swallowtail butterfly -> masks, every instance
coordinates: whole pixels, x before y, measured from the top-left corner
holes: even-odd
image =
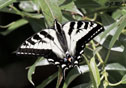
[[[54,27],[49,29],[44,29],[41,31],[35,34],[31,37],[26,40],[18,49],[16,53],[19,55],[24,55],[37,56],[41,56],[47,58],[48,62],[52,63],[59,66],[63,69],[63,74],[65,70],[72,67],[80,65],[79,64],[80,59],[85,47],[86,43],[87,43],[104,30],[103,26],[102,26],[99,24],[92,21],[76,21],[68,22],[62,25],[56,19],[54,22]]]

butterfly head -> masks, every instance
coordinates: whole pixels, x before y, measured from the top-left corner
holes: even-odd
[[[65,63],[67,68],[69,68],[73,67],[78,64],[78,62],[73,56],[68,53],[66,53],[66,55],[64,59],[64,63]]]
[[[68,53],[67,52],[65,59],[64,59],[66,62],[67,63],[70,65],[73,65],[74,61],[74,58]]]

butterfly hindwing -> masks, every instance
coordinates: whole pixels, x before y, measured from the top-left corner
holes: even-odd
[[[104,30],[104,29],[101,25],[91,21],[72,21],[74,22],[69,22],[63,25],[63,29],[65,32],[65,34],[67,38],[68,43],[68,47],[71,53],[79,59],[82,53],[83,53],[83,49],[84,49],[86,43],[87,43],[96,36]]]

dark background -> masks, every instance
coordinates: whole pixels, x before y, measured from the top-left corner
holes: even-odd
[[[28,57],[18,56],[14,53],[24,40],[31,36],[31,35],[35,33],[31,30],[31,28],[29,24],[23,26],[12,32],[6,36],[4,36],[0,34],[0,88],[34,88],[28,80],[27,77],[27,71],[26,67],[27,67],[33,64],[37,58],[33,57]],[[57,67],[55,66],[51,66],[51,65],[49,66],[37,67],[35,75],[33,75],[33,81],[34,81],[36,85],[40,84],[42,81],[50,75],[57,71]],[[0,25],[6,25],[15,20],[20,19],[20,16],[15,15],[11,14],[4,13],[0,13]],[[3,28],[0,28],[0,32],[4,31],[7,29]]]

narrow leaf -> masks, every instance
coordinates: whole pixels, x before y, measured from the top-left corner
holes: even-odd
[[[14,30],[15,29],[28,23],[29,22],[25,19],[22,19],[18,20],[12,23],[14,24],[10,25],[11,26],[7,29],[9,30]]]
[[[121,81],[122,84],[126,84],[126,75],[124,75]]]
[[[31,12],[38,11],[38,7],[31,1],[21,1],[19,5],[20,9],[21,9],[27,12]]]
[[[35,70],[35,65],[34,65],[30,66],[30,67],[28,71],[28,79],[31,84],[34,85],[33,81],[32,80],[32,75],[34,74]]]
[[[96,8],[100,7],[100,4],[99,4],[93,0],[84,0],[86,1],[80,0],[76,0],[75,3],[78,8]]]
[[[89,69],[87,65],[84,65],[77,67],[71,70],[68,74],[65,80],[65,82],[63,86],[63,88],[67,88],[73,80],[77,78],[78,76],[87,72],[89,72]]]
[[[110,43],[109,48],[110,49],[111,49],[118,38],[124,28],[125,26],[126,28],[126,21],[125,23],[126,19],[126,15],[121,18],[119,23],[120,23],[118,26],[118,28]]]
[[[50,63],[46,60],[48,59],[45,59],[42,57],[38,60],[37,61],[35,64],[35,66],[41,66],[50,65]]]
[[[68,11],[72,13],[78,14],[82,16],[84,15],[78,10],[78,9],[74,3],[74,1],[70,0],[72,1],[68,0],[62,0],[65,1],[61,4],[60,5],[61,10]],[[61,1],[60,0],[60,2],[61,2]]]
[[[99,70],[95,62],[95,58],[93,57],[90,62],[91,71],[92,71],[93,78],[95,82],[92,83],[95,83],[96,87],[98,88],[100,84],[101,80],[100,82],[100,77]]]
[[[5,7],[1,9],[0,8],[0,12],[10,13],[18,15],[20,14],[16,13],[16,11],[12,9],[11,10],[6,7]]]
[[[46,61],[42,58],[44,57],[40,58],[38,58],[35,63],[31,66],[30,66],[28,70],[28,74],[26,75],[28,75],[28,79],[30,82],[31,83],[34,85],[33,81],[32,80],[32,76],[35,72],[35,68],[38,66],[48,65],[48,64],[44,62]]]
[[[25,19],[21,19],[16,21],[15,21],[11,23],[8,25],[8,29],[4,32],[1,32],[1,34],[6,35],[18,28],[28,23],[29,22]]]
[[[59,19],[57,20],[61,22],[62,20],[62,15],[60,9],[57,4],[57,0],[39,0],[41,9],[45,17],[46,21],[49,26],[53,26],[52,25],[54,21],[54,19]]]
[[[117,23],[115,20],[115,23],[113,19],[111,19],[113,18],[108,15],[104,14],[105,15],[101,15],[102,22],[106,30],[102,33],[101,38],[101,39],[108,35],[109,32],[116,27]]]
[[[26,20],[28,20],[32,28],[35,32],[37,32],[45,28],[47,27],[45,27],[45,23],[44,19],[37,19],[29,18]]]
[[[107,14],[102,14],[101,16],[102,22],[104,26],[107,26],[115,22],[115,21],[112,17]]]
[[[122,16],[124,11],[120,9],[116,9],[118,10],[114,11],[112,15],[113,19],[117,20],[118,19]]]
[[[120,64],[118,63],[112,63],[107,65],[106,65],[105,69],[108,70],[123,71],[126,71],[126,68]]]
[[[63,80],[63,75],[62,70],[59,66],[58,74],[58,78],[57,81],[56,88],[59,88],[60,85]]]
[[[15,2],[17,0],[0,0],[0,9],[1,9]]]

